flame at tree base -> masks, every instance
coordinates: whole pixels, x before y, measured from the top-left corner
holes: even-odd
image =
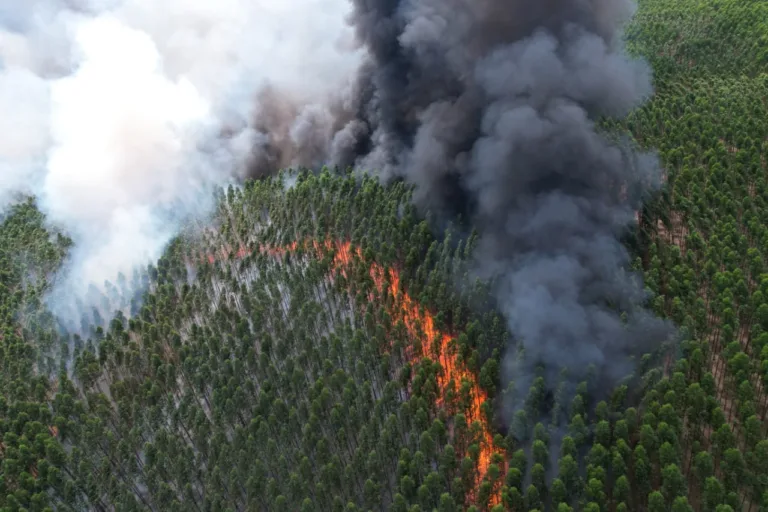
[[[383,303],[391,303],[391,308],[388,312],[395,324],[402,321],[409,338],[419,341],[404,349],[406,359],[412,364],[417,364],[426,359],[439,362],[437,409],[460,412],[465,416],[468,425],[479,425],[480,437],[477,458],[477,474],[473,492],[470,501],[478,499],[480,486],[487,477],[495,454],[500,475],[504,470],[504,450],[494,445],[491,425],[483,410],[483,405],[488,399],[487,393],[481,388],[476,376],[463,365],[459,359],[454,337],[437,329],[432,314],[422,309],[417,302],[402,288],[399,273],[395,268],[386,269],[376,262],[370,264],[369,272]],[[340,274],[346,277],[356,258],[363,262],[362,250],[348,242],[327,240],[322,242],[314,240],[303,244],[304,249],[313,249],[318,257],[322,258],[333,251],[331,270],[332,277]],[[301,246],[297,241],[284,246],[259,246],[259,252],[277,258],[296,251]],[[494,484],[489,497],[489,505],[493,506],[501,502],[500,482],[490,482]],[[241,246],[235,253],[237,258],[243,258],[252,252]],[[219,256],[225,260],[232,253],[231,249],[224,249]],[[469,395],[460,400],[460,388],[469,389]],[[205,259],[210,263],[217,261],[217,255],[209,254]],[[391,295],[393,301],[383,301],[387,294]],[[371,294],[372,301],[376,298]]]

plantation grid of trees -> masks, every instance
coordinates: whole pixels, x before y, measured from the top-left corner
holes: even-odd
[[[630,51],[644,55],[655,68],[656,92],[651,101],[619,122],[605,122],[604,129],[629,133],[644,147],[657,148],[666,171],[666,187],[646,205],[628,243],[651,294],[648,307],[680,325],[682,342],[643,357],[632,379],[606,396],[597,396],[589,378],[570,395],[558,382],[545,382],[543,369],[529,387],[525,404],[506,425],[499,406],[517,383],[500,381],[501,357],[511,342],[503,318],[492,309],[491,283],[477,281],[469,271],[476,234],[436,233],[411,205],[409,186],[339,173],[302,174],[290,188],[281,175],[222,191],[212,225],[190,227],[156,264],[132,276],[121,276],[103,293],[101,309],[84,313],[81,334],[64,334],[42,302],[50,282],[72,242],[47,228],[32,199],[13,208],[0,225],[0,511],[379,511],[625,511],[768,511],[768,139],[768,3],[757,0],[643,0],[626,36]],[[454,334],[452,349],[461,365],[473,373],[485,397],[481,418],[493,427],[493,455],[486,472],[477,466],[484,440],[481,422],[462,414],[461,404],[479,392],[464,380],[444,397],[439,391],[440,362],[409,356],[414,339],[389,307],[397,299],[376,288],[369,271],[372,263],[399,271],[402,288],[433,316],[437,330]],[[343,275],[333,271],[333,249],[323,256],[302,248],[276,256],[259,249],[307,240],[345,240],[362,250]],[[113,316],[130,285],[147,286],[147,293]]]

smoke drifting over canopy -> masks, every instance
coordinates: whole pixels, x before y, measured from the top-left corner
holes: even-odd
[[[642,285],[625,270],[628,257],[618,238],[631,222],[646,193],[660,184],[661,173],[656,158],[611,143],[596,130],[595,121],[602,116],[621,116],[642,103],[652,92],[650,70],[645,62],[629,58],[623,51],[620,30],[635,10],[630,0],[402,0],[355,0],[354,22],[358,37],[369,51],[370,60],[361,72],[356,108],[360,115],[346,127],[358,137],[345,137],[356,148],[366,148],[364,155],[348,150],[332,154],[330,160],[345,163],[340,155],[355,154],[355,164],[402,176],[417,185],[417,200],[438,211],[468,211],[482,238],[476,254],[481,275],[497,277],[497,297],[512,332],[526,347],[525,363],[518,362],[510,350],[506,370],[522,385],[539,362],[554,370],[568,366],[572,379],[582,379],[592,364],[600,376],[614,382],[632,370],[628,358],[669,335],[668,325],[642,310]]]
[[[34,194],[50,221],[70,233],[76,246],[63,274],[59,276],[53,298],[84,297],[90,283],[102,284],[157,259],[168,242],[186,220],[203,214],[211,207],[212,187],[243,178],[251,161],[259,161],[266,137],[256,129],[267,104],[259,106],[259,93],[269,86],[292,102],[291,114],[298,119],[326,115],[329,94],[342,89],[359,65],[360,53],[354,51],[354,33],[344,20],[351,7],[345,1],[295,0],[275,2],[268,0],[40,0],[12,2],[12,9],[0,9],[0,210],[12,203],[19,193]]]
[[[527,348],[526,368],[510,366],[519,376],[538,362],[569,366],[576,374],[593,364],[611,378],[626,374],[625,356],[667,335],[665,325],[640,310],[641,288],[624,269],[628,256],[618,240],[646,191],[660,184],[656,159],[610,143],[594,126],[598,116],[621,116],[651,95],[650,68],[643,62],[625,56],[619,32],[634,10],[630,0],[283,0],[279,2],[236,0],[117,0],[85,3],[33,2],[21,16],[0,12],[8,27],[0,35],[0,105],[12,112],[11,138],[0,141],[1,200],[22,189],[38,194],[48,215],[75,233],[79,249],[69,275],[99,281],[159,253],[183,220],[202,211],[211,185],[288,166],[349,165],[404,178],[417,185],[417,201],[439,213],[468,212],[482,238],[476,261],[481,274],[497,277],[499,302],[514,334]],[[627,313],[622,322],[615,308]]]

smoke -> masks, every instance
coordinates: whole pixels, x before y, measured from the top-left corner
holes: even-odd
[[[36,0],[0,10],[0,210],[24,194],[34,194],[50,222],[74,238],[74,249],[50,296],[50,304],[63,317],[79,317],[68,309],[76,298],[89,307],[98,305],[87,289],[101,286],[155,260],[186,221],[210,212],[213,187],[241,179],[255,163],[266,161],[281,142],[260,130],[267,122],[276,127],[281,113],[273,110],[280,101],[289,106],[292,122],[285,124],[285,137],[311,147],[314,131],[329,117],[330,96],[341,96],[361,59],[353,44],[353,32],[343,21],[351,7],[344,1],[297,0],[274,2],[267,0]],[[287,155],[280,165],[294,163]],[[269,99],[266,91],[278,91]]]
[[[660,185],[661,173],[655,156],[634,151],[627,142],[609,140],[596,126],[598,118],[623,116],[652,94],[650,68],[644,61],[628,57],[621,44],[621,28],[635,10],[629,0],[553,0],[532,2],[524,0],[355,0],[354,21],[358,36],[369,50],[371,65],[363,69],[360,80],[375,92],[359,100],[367,128],[353,144],[371,149],[356,160],[359,165],[377,167],[416,183],[418,202],[442,213],[469,213],[482,238],[476,252],[478,273],[495,279],[497,300],[515,337],[525,346],[525,359],[507,354],[505,377],[516,379],[520,395],[507,405],[514,410],[527,393],[526,380],[532,378],[536,366],[543,363],[553,384],[559,369],[568,366],[570,378],[578,382],[593,369],[603,382],[614,383],[632,371],[631,358],[664,340],[671,333],[668,325],[643,310],[644,293],[639,278],[627,272],[628,254],[619,241],[647,193]]]
[[[659,165],[652,155],[636,152],[627,142],[609,140],[596,126],[598,118],[623,116],[653,93],[648,64],[625,55],[620,30],[635,10],[631,0],[259,0],[112,0],[37,0],[12,13],[0,10],[5,29],[0,32],[0,105],[12,115],[2,120],[0,201],[9,201],[19,192],[35,193],[49,217],[74,235],[77,248],[58,289],[64,293],[155,258],[186,219],[206,211],[211,186],[246,176],[258,176],[286,166],[352,165],[415,183],[417,203],[449,218],[458,213],[468,216],[481,234],[475,265],[480,276],[495,278],[497,299],[513,334],[525,347],[526,358],[507,357],[506,373],[521,384],[539,362],[555,371],[567,365],[573,379],[582,379],[590,366],[611,383],[631,371],[630,357],[668,336],[667,326],[644,311],[641,283],[626,270],[628,255],[619,241],[647,193],[660,185]]]
[[[620,32],[635,10],[630,0],[355,0],[352,20],[358,39],[368,51],[368,61],[360,68],[355,96],[347,109],[357,114],[333,137],[328,162],[380,170],[386,176],[401,176],[416,185],[416,202],[444,215],[468,214],[481,236],[476,253],[477,273],[494,279],[496,298],[514,336],[525,348],[525,358],[518,358],[512,349],[506,357],[505,377],[516,379],[518,394],[506,403],[508,412],[520,406],[538,365],[545,365],[550,385],[556,384],[558,371],[567,366],[569,379],[577,383],[593,371],[601,383],[612,385],[632,371],[632,358],[663,341],[671,332],[668,325],[643,310],[644,294],[640,278],[627,271],[628,255],[620,240],[649,192],[661,185],[661,172],[655,156],[635,151],[627,141],[612,141],[595,125],[600,118],[621,117],[647,99],[652,92],[650,67],[643,61],[626,56]]]

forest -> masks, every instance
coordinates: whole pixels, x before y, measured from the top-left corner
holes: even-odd
[[[524,360],[492,298],[493,284],[470,272],[478,234],[455,226],[438,228],[413,205],[413,186],[336,169],[289,171],[219,190],[212,220],[189,225],[155,264],[106,285],[97,308],[82,315],[78,334],[63,329],[43,301],[51,279],[73,245],[67,234],[51,229],[31,197],[13,207],[0,223],[0,512],[96,511],[213,512],[269,511],[526,512],[538,511],[768,512],[768,49],[768,3],[761,0],[642,0],[625,37],[630,52],[646,57],[654,69],[654,95],[649,102],[618,121],[605,120],[601,129],[630,135],[640,146],[658,151],[665,173],[664,186],[645,206],[627,240],[634,270],[643,275],[650,310],[678,326],[674,340],[637,359],[635,371],[610,391],[589,376],[570,389],[565,368],[537,368],[537,375],[505,380],[502,355],[512,346],[518,359]],[[502,404],[511,393],[525,398],[509,419]],[[144,295],[126,298],[126,290],[140,288]]]

